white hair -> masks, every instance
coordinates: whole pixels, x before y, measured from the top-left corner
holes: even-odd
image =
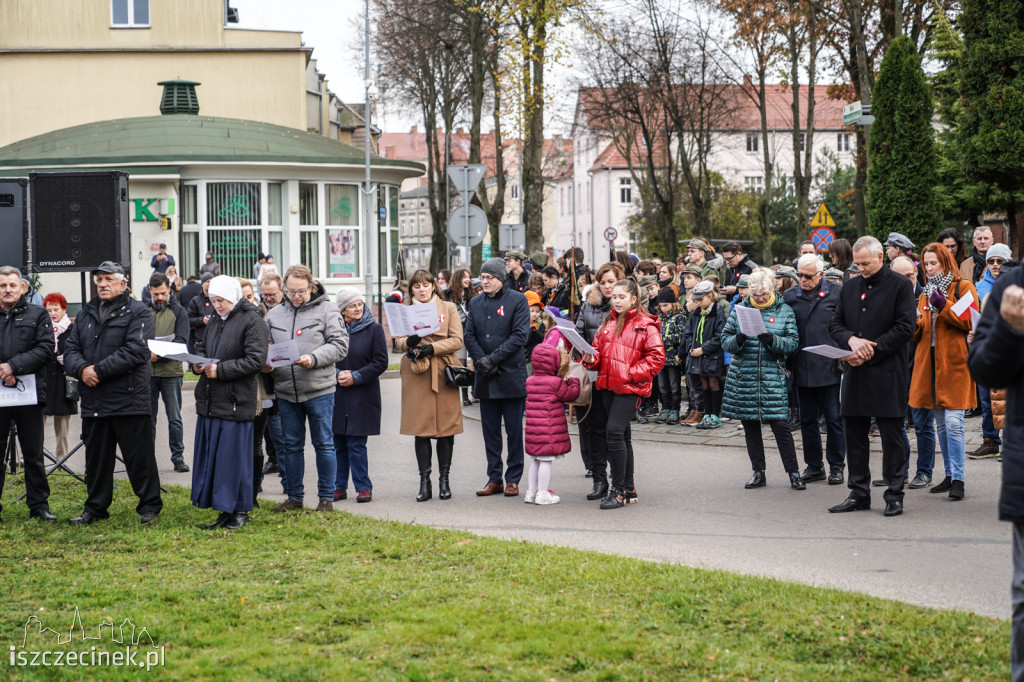
[[[813,264],[815,268],[815,273],[820,273],[824,271],[824,263],[820,256],[816,254],[805,254],[800,256],[797,262],[797,269],[799,269]]]
[[[127,279],[126,275],[119,273],[102,273],[105,274],[114,274],[116,281],[124,281]],[[97,275],[93,275],[93,282],[98,285],[99,280]]]
[[[774,291],[775,287],[775,275],[770,269],[763,267],[758,267],[753,270],[748,279],[750,293],[754,294]]]
[[[866,249],[871,253],[871,255],[876,257],[883,255],[883,247],[880,241],[876,238],[872,236],[863,236],[856,240],[853,246],[853,253]]]
[[[979,233],[983,231],[988,231],[991,235],[992,231],[991,226],[984,225],[980,225],[974,229],[973,236],[976,237]]]

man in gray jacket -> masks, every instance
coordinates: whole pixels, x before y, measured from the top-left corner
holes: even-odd
[[[315,451],[318,476],[318,511],[332,511],[336,471],[336,461],[332,425],[336,380],[335,363],[345,358],[348,348],[348,334],[337,308],[305,265],[293,265],[285,272],[284,281],[285,302],[270,309],[266,318],[271,344],[294,341],[301,357],[292,364],[273,368],[276,394],[281,421],[281,441],[277,457],[281,461],[285,489],[288,499],[274,508],[278,513],[303,508],[303,492],[305,429],[308,421]],[[269,363],[263,371],[272,371]]]

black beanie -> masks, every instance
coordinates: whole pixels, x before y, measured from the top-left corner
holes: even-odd
[[[659,290],[657,297],[657,303],[676,303],[678,299],[676,294],[671,286],[666,286]]]

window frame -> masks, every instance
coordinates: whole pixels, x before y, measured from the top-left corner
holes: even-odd
[[[837,153],[850,153],[852,146],[850,142],[851,134],[846,132],[837,133]]]
[[[746,152],[750,154],[755,154],[759,153],[759,145],[760,141],[758,133],[746,133]]]
[[[633,205],[632,196],[632,188],[633,190],[632,178],[619,178],[619,206],[629,206]]]
[[[115,23],[114,8],[114,4],[120,0],[110,0],[110,28],[115,29],[128,29],[151,28],[152,10],[150,0],[142,0],[146,3],[147,15],[147,22],[141,23],[134,21],[135,17],[135,0],[124,0],[127,10],[127,23]]]

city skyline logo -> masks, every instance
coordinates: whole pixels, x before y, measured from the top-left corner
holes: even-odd
[[[43,625],[41,619],[35,615],[29,616],[23,628],[24,633],[20,648],[26,648],[30,634],[41,638],[47,633],[51,633],[56,639],[56,644],[63,646],[73,642],[76,627],[81,635],[81,642],[96,641],[104,641],[104,629],[109,630],[109,641],[124,646],[140,646],[145,639],[152,648],[159,648],[149,633],[148,628],[144,627],[136,633],[136,626],[129,618],[125,618],[118,627],[113,621],[101,621],[97,626],[97,636],[93,637],[87,635],[80,614],[80,609],[76,605],[73,618],[64,639],[61,632]],[[126,631],[128,641],[125,643]]]

